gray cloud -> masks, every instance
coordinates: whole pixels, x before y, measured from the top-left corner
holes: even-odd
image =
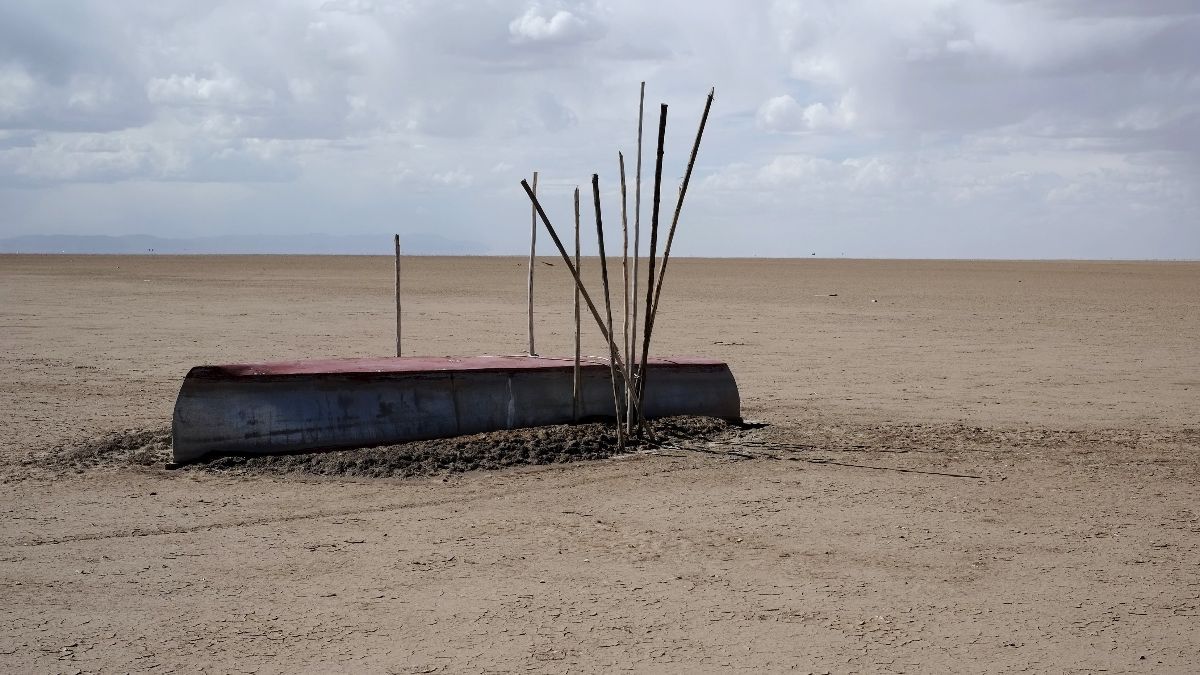
[[[449,3],[430,0],[332,0],[204,3],[174,0],[143,4],[0,0],[0,197],[6,205],[0,236],[62,232],[198,236],[222,230],[273,232],[302,220],[309,230],[387,231],[401,214],[496,250],[519,251],[527,207],[515,182],[537,168],[554,213],[567,218],[570,189],[598,170],[610,199],[615,195],[616,149],[633,152],[638,81],[648,80],[647,138],[651,138],[658,101],[671,102],[667,175],[678,180],[705,92],[714,84],[718,95],[680,239],[681,253],[730,254],[833,252],[864,255],[1061,256],[1200,256],[1196,224],[1200,209],[1200,13],[1194,2],[916,0],[894,3],[780,0],[770,3],[527,2]],[[748,235],[723,241],[732,227]]]

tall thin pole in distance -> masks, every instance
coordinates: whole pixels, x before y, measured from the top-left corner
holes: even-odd
[[[639,274],[640,228],[642,169],[642,155],[645,81],[640,84],[638,123],[636,173],[635,180],[635,203],[633,259],[633,272],[632,289],[628,290],[632,298],[630,312],[631,316],[630,345],[627,355],[628,366],[631,376],[635,382],[641,377],[634,370],[637,360],[637,313]],[[632,433],[634,421],[630,415],[627,431]]]
[[[395,351],[397,357],[402,356],[402,333],[401,278],[401,252],[399,235],[395,233],[394,238],[395,260],[395,306],[396,310],[395,315],[396,322]]]
[[[600,200],[600,194],[597,174],[592,175],[592,184],[597,234],[608,331],[609,336],[608,340],[610,353],[610,372],[619,449],[623,450],[625,445],[624,428],[621,423],[622,415],[621,399],[619,394],[618,379],[618,354],[613,326],[610,288],[605,249]]]
[[[575,348],[574,359],[572,401],[573,421],[578,421],[581,395],[581,371],[580,367],[581,355],[581,331],[580,292],[579,285],[574,285],[574,298]],[[574,191],[574,237],[575,251],[574,260],[577,271],[580,266],[580,196],[579,189],[577,186]]]
[[[528,266],[527,304],[528,326],[528,356],[536,356],[534,332],[534,277],[537,231],[537,217],[536,208],[531,211],[531,236]],[[533,172],[532,189],[536,196],[538,172]]]

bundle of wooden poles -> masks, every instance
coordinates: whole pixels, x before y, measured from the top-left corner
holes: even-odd
[[[576,339],[574,400],[577,412],[580,388],[580,297],[585,302],[608,348],[619,445],[624,448],[630,436],[651,435],[643,414],[647,375],[647,361],[669,260],[682,208],[715,92],[711,89],[707,97],[681,185],[659,265],[658,249],[664,145],[668,106],[664,103],[660,108],[650,227],[648,268],[640,352],[636,343],[642,171],[642,150],[645,86],[642,81],[639,94],[632,278],[630,283],[628,216],[624,156],[618,151],[623,244],[622,267],[625,289],[622,340],[619,346],[614,328],[598,174],[592,174],[592,188],[605,312],[603,318],[584,284],[579,269],[579,242],[580,200],[578,187],[574,190],[575,254],[572,260],[536,195],[537,173],[533,175],[533,186],[526,180],[520,181],[532,204],[531,242],[529,276],[529,354],[535,355],[533,332],[533,270],[538,219],[544,225],[572,276],[575,284],[575,331]]]

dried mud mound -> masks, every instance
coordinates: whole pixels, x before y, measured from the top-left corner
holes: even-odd
[[[20,463],[23,468],[35,472],[39,470],[56,474],[67,473],[79,473],[90,469],[138,466],[144,467],[161,466],[169,461],[171,453],[171,429],[167,428],[132,430],[105,434],[31,453]]]
[[[602,459],[619,453],[615,428],[611,424],[587,423],[501,431],[359,449],[322,451],[272,456],[222,456],[184,466],[181,470],[238,475],[275,475],[292,474],[376,478],[412,477],[523,465],[534,465]],[[171,458],[171,440],[169,427],[109,434],[31,454],[22,464],[24,475],[78,473],[91,470],[165,466]],[[676,417],[652,421],[651,425],[659,445],[674,446],[707,442],[730,429],[730,425],[722,420],[702,417]]]
[[[195,467],[203,470],[243,474],[301,473],[334,476],[372,477],[407,477],[525,465],[536,465],[602,459],[615,455],[619,452],[615,427],[606,424],[590,423],[575,425],[560,425],[493,432],[450,438],[352,450],[343,450],[275,456],[232,456],[217,458]],[[655,421],[652,425],[660,443],[675,443],[705,439],[715,436],[726,429],[726,423],[712,418],[683,417]]]

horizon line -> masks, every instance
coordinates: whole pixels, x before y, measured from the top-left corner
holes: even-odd
[[[1080,258],[1058,257],[1034,258],[944,257],[826,256],[815,255],[801,256],[736,256],[680,255],[671,255],[672,260],[751,260],[774,261],[809,260],[948,262],[1138,262],[1189,263],[1200,262],[1200,258]],[[188,257],[378,257],[391,259],[395,255],[388,253],[297,253],[232,252],[210,253],[160,253],[147,251],[143,252],[57,252],[0,252],[0,257],[32,256],[59,257],[160,257],[165,258]],[[401,253],[402,258],[505,258],[528,259],[527,254],[475,253]],[[536,257],[558,259],[562,256],[548,253]],[[609,260],[621,260],[621,256],[609,255]],[[599,258],[599,255],[581,255],[582,258]]]

